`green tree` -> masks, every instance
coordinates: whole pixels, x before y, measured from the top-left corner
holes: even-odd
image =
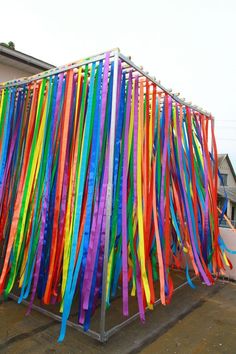
[[[15,50],[15,46],[14,42],[10,41],[7,43],[3,43],[5,42],[0,43],[1,45],[11,49],[14,50]]]

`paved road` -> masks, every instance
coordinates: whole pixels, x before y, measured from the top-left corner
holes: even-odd
[[[148,345],[140,352],[143,354],[165,354],[169,353],[174,354],[204,354],[208,353],[215,354],[221,353],[230,354],[236,354],[236,284],[232,283],[225,286],[211,296],[204,297],[197,307],[186,316],[178,321],[149,345]]]
[[[157,353],[200,354],[211,353],[215,354],[222,353],[232,354],[236,353],[236,285],[232,283],[225,284],[220,282],[210,288],[202,285],[199,281],[195,281],[197,287],[194,291],[189,286],[180,289],[174,294],[171,304],[165,307],[158,305],[155,310],[147,313],[145,324],[141,324],[139,320],[133,322],[110,339],[107,343],[103,345],[70,328],[67,331],[66,338],[62,344],[57,343],[60,326],[57,322],[34,311],[29,316],[25,316],[26,308],[11,301],[0,303],[0,354],[39,354],[62,353],[68,354],[83,353],[87,354],[102,353],[123,354],[134,353],[153,354]],[[111,315],[113,319],[120,316],[121,307],[119,303],[115,303],[111,310]]]

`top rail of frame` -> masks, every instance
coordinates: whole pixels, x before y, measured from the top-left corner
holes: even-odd
[[[119,50],[118,48],[105,52],[92,56],[90,56],[84,59],[65,65],[45,71],[41,73],[36,74],[27,78],[22,78],[9,81],[0,83],[0,89],[12,87],[17,86],[21,86],[30,83],[34,81],[40,80],[44,78],[52,76],[68,71],[68,70],[78,68],[87,64],[88,64],[105,59],[106,53],[110,53],[110,58],[114,57],[117,52],[118,54]]]
[[[202,109],[197,106],[190,104],[176,95],[166,88],[158,81],[147,73],[140,67],[138,66],[127,57],[121,53],[119,48],[116,48],[109,51],[103,52],[99,54],[90,56],[84,59],[65,65],[42,72],[43,73],[36,74],[27,78],[25,77],[5,82],[0,83],[0,89],[8,88],[16,86],[22,86],[28,84],[32,82],[41,80],[44,78],[53,76],[67,71],[73,69],[78,68],[87,64],[91,64],[91,63],[105,59],[106,53],[110,52],[110,58],[114,58],[118,54],[119,59],[124,62],[144,77],[151,81],[165,93],[166,93],[171,97],[178,103],[193,110],[194,111],[204,115],[207,117],[211,117],[211,114],[205,110]]]
[[[144,77],[145,77],[150,81],[151,81],[156,85],[164,92],[168,94],[170,96],[177,102],[182,105],[186,107],[188,107],[196,112],[200,113],[208,117],[212,116],[211,115],[210,113],[204,110],[200,109],[196,106],[190,104],[181,99],[176,95],[171,92],[167,89],[159,82],[155,79],[145,72],[128,58],[121,53],[119,53],[119,57],[122,61],[126,62],[129,66],[133,68],[138,72]]]

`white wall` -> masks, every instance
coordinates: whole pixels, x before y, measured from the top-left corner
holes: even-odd
[[[227,216],[231,221],[232,209],[232,203],[229,199],[228,201],[227,208]]]
[[[226,228],[220,228],[220,233],[227,247],[232,250],[236,250],[236,232],[234,232],[230,229]],[[231,262],[233,266],[233,269],[231,270],[230,271],[229,267],[226,267],[226,272],[225,276],[230,278],[231,279],[236,280],[236,255],[233,255],[229,253],[227,253],[227,255]]]
[[[5,64],[0,62],[0,82],[3,82],[8,81],[13,79],[17,79],[23,77],[27,77],[32,75],[32,72],[30,72],[24,71],[15,67],[11,66]]]

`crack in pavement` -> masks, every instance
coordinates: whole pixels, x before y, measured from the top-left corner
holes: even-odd
[[[10,338],[3,343],[0,344],[0,352],[5,349],[10,345],[16,342],[32,337],[32,336],[41,332],[49,328],[58,324],[58,322],[56,321],[51,321],[51,322],[36,328],[31,331],[22,333],[19,334]]]

